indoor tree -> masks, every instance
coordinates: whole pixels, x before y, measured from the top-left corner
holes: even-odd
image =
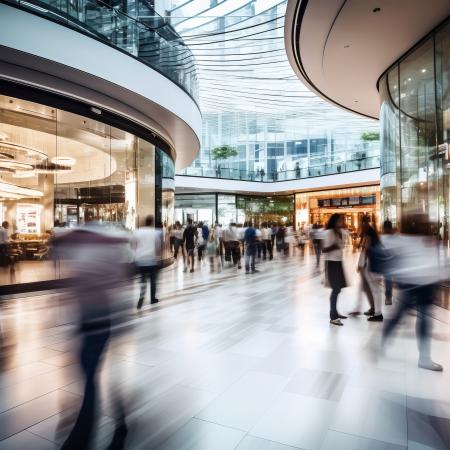
[[[220,170],[220,161],[226,160],[226,159],[234,157],[238,155],[238,152],[236,148],[228,145],[224,145],[213,148],[211,151],[211,155],[213,160],[215,160],[217,165],[217,169]]]

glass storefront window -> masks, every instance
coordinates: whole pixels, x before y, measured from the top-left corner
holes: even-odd
[[[448,22],[410,52],[387,74],[380,79],[381,113],[381,162],[382,211],[384,220],[388,218],[401,229],[403,224],[411,222],[411,216],[426,216],[429,227],[428,232],[448,241],[449,188],[448,161],[450,95],[449,91],[450,43],[450,26]]]
[[[93,119],[25,100],[0,95],[0,208],[1,222],[7,222],[8,239],[3,248],[0,281],[2,285],[49,280],[66,277],[64,262],[55,259],[50,243],[52,236],[62,228],[71,228],[93,221],[131,231],[143,223],[147,215],[153,215],[167,227],[172,226],[174,205],[174,163],[167,154],[153,144],[135,135]],[[159,185],[162,189],[157,189],[156,174],[161,174]]]

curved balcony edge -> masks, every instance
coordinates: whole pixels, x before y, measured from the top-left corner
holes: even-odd
[[[107,45],[64,26],[5,4],[0,4],[0,78],[18,83],[32,86],[82,101],[125,117],[155,132],[171,146],[176,153],[176,169],[180,170],[189,165],[195,157],[199,149],[202,123],[200,110],[194,100],[174,82],[155,70],[126,54]]]
[[[176,175],[175,180],[175,184],[176,192],[231,192],[269,194],[277,194],[295,192],[303,192],[326,189],[380,184],[380,168],[375,168],[350,172],[292,180],[274,182],[244,181],[232,179],[222,179],[190,176]]]
[[[98,23],[85,17],[85,21],[81,21],[76,17],[84,14],[77,10],[69,14],[68,10],[73,8],[75,4],[66,0],[59,2],[54,2],[43,0],[33,0],[29,1],[17,0],[0,0],[0,2],[69,28],[88,37],[118,50],[155,70],[176,84],[190,96],[198,105],[198,83],[196,69],[191,66],[195,59],[188,46],[184,44],[181,37],[172,42],[165,41],[163,37],[158,35],[158,28],[151,28],[137,18],[133,17],[101,0],[95,3],[102,10],[106,10],[110,20],[117,22],[115,26],[107,26],[102,30],[102,21]],[[144,32],[153,36],[146,39],[139,39],[139,34]],[[95,12],[87,8],[84,15]],[[60,7],[65,3],[66,8]],[[120,38],[114,39],[115,34]],[[103,11],[94,11],[98,14]],[[177,33],[172,29],[172,34]],[[146,50],[140,51],[141,47]],[[181,61],[177,60],[181,56]]]

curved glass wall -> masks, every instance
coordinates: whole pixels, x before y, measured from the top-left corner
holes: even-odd
[[[156,12],[154,2],[144,0],[122,1],[83,0],[79,1],[65,0],[4,0],[5,2],[64,24],[125,52],[160,72],[179,85],[196,100],[198,99],[198,82],[194,56],[167,19]]]
[[[7,222],[7,226],[1,231],[2,245],[0,280],[1,285],[42,281],[65,278],[65,262],[55,258],[50,244],[52,236],[62,228],[71,228],[91,221],[95,221],[125,230],[132,230],[141,224],[147,215],[153,215],[158,223],[167,227],[172,224],[174,212],[174,162],[166,153],[151,143],[135,135],[104,123],[59,109],[0,94],[0,222]]]
[[[428,216],[429,232],[438,236],[442,239],[448,240],[449,191],[448,162],[449,157],[448,150],[450,139],[450,23],[447,23],[411,51],[380,80],[381,109],[381,177],[382,199],[382,219],[389,219],[401,229],[410,218],[418,214]]]

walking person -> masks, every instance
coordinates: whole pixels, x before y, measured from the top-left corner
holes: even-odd
[[[382,337],[382,351],[405,313],[410,309],[416,309],[416,335],[419,353],[418,367],[433,371],[443,371],[443,366],[433,361],[431,357],[431,337],[430,314],[429,310],[432,304],[434,291],[438,283],[448,278],[448,266],[440,261],[438,245],[429,234],[429,227],[428,218],[420,214],[414,214],[405,218],[402,228],[402,235],[396,237],[396,242],[393,267],[390,271],[395,280],[399,290],[399,300],[396,311],[391,319],[386,321]]]
[[[316,269],[320,269],[320,262],[322,251],[323,231],[319,224],[318,225],[317,223],[313,225],[312,230],[310,234],[316,258]]]
[[[219,251],[219,245],[218,228],[217,224],[216,227],[212,228],[209,234],[208,243],[206,247],[206,252],[208,256],[210,265],[210,272],[215,272],[215,265],[217,265],[217,271],[220,272],[221,270],[221,259]]]
[[[59,252],[66,252],[65,260],[70,264],[74,280],[69,286],[77,303],[79,321],[78,332],[81,338],[81,344],[79,348],[79,359],[84,381],[84,392],[80,411],[72,429],[62,446],[61,450],[70,450],[91,449],[94,438],[95,428],[99,407],[98,393],[99,389],[98,370],[117,320],[125,316],[124,308],[117,293],[119,287],[123,289],[127,279],[128,271],[127,256],[128,237],[114,234],[98,226],[88,226],[55,236],[54,243]],[[125,408],[118,388],[113,395],[113,403],[115,423],[115,431],[108,450],[124,449],[127,430],[125,419]]]
[[[208,227],[207,224],[203,223],[204,222],[199,222],[197,230],[197,244],[198,260],[200,264],[201,262],[208,242],[209,234],[210,232]]]
[[[141,309],[143,305],[145,295],[148,281],[150,281],[150,304],[158,303],[156,296],[157,282],[159,271],[161,267],[162,255],[163,237],[162,230],[154,227],[154,217],[150,215],[145,218],[145,226],[138,229],[134,232],[132,240],[132,247],[135,252],[135,263],[140,276],[140,283],[141,283],[139,300],[137,305],[137,309]]]
[[[337,302],[340,291],[347,286],[343,266],[343,252],[344,244],[343,219],[340,214],[336,213],[331,215],[324,234],[324,246],[323,251],[325,258],[326,279],[332,290],[330,297],[330,323],[339,326],[344,326],[340,319],[346,319],[347,317],[338,313],[337,306]]]
[[[245,255],[245,273],[253,273],[257,272],[255,265],[255,261],[257,249],[257,235],[256,230],[253,226],[252,222],[248,222],[244,235]]]
[[[186,266],[186,254],[185,249],[183,245],[183,230],[180,222],[176,221],[171,233],[173,238],[174,254],[174,260],[177,261],[179,251],[181,250],[182,257],[183,263],[183,268],[187,267]]]
[[[380,276],[374,271],[375,267],[372,267],[373,264],[370,257],[371,253],[375,252],[377,248],[381,247],[381,242],[378,234],[374,228],[367,221],[363,223],[362,238],[362,248],[358,262],[357,271],[361,274],[363,281],[363,288],[367,292],[371,308],[364,314],[369,315],[368,321],[379,322],[383,321],[383,317],[381,307]]]
[[[388,251],[395,251],[395,246],[397,241],[393,227],[392,222],[388,219],[383,222],[383,234],[381,238],[383,245]],[[385,305],[392,305],[393,289],[393,279],[391,274],[384,274],[385,298]]]
[[[187,263],[184,268],[185,273],[190,265],[190,273],[194,273],[195,250],[198,233],[192,222],[192,218],[187,218],[187,226],[183,233],[183,241],[187,257]]]

